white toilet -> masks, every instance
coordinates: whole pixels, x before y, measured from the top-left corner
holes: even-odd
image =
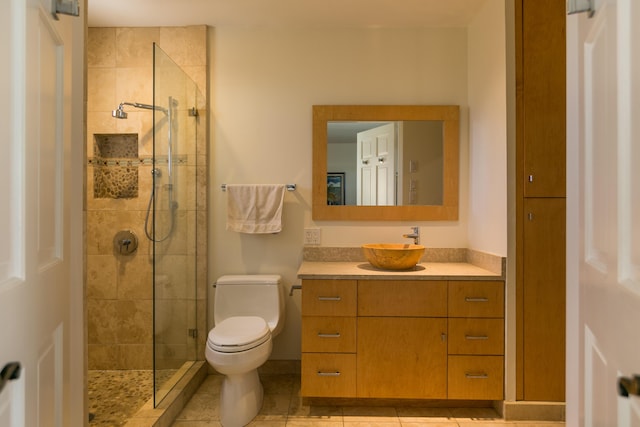
[[[214,318],[214,328],[209,332],[205,354],[206,359],[214,369],[225,376],[222,386],[220,398],[220,422],[225,427],[239,427],[248,424],[257,414],[262,406],[263,396],[263,388],[260,382],[257,370],[270,356],[272,349],[272,338],[280,332],[284,324],[284,289],[279,275],[227,275],[219,278],[215,285]]]

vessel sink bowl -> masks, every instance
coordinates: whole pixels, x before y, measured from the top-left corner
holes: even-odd
[[[375,267],[386,270],[407,270],[416,266],[425,251],[425,247],[421,245],[411,244],[376,243],[374,244],[366,244],[362,245],[363,252],[368,261]]]

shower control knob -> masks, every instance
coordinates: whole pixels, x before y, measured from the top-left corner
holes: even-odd
[[[124,230],[117,232],[113,240],[114,244],[114,253],[122,255],[130,255],[134,253],[137,249],[138,245],[138,239],[134,232],[130,230]]]

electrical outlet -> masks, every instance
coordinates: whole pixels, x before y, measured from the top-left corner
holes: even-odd
[[[314,228],[305,228],[304,231],[304,244],[307,245],[320,245],[320,229]]]

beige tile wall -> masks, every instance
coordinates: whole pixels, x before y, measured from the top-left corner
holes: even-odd
[[[142,159],[152,156],[152,111],[127,108],[128,120],[118,120],[111,117],[111,112],[122,101],[153,103],[153,62],[152,43],[156,42],[196,83],[204,98],[199,105],[199,125],[195,148],[188,150],[185,169],[190,189],[181,202],[193,207],[176,219],[182,223],[197,223],[197,232],[175,237],[167,247],[166,263],[177,268],[168,274],[172,280],[158,289],[164,297],[159,309],[169,314],[171,331],[164,337],[162,350],[168,360],[182,356],[203,360],[203,342],[206,337],[207,217],[206,185],[207,169],[207,73],[207,26],[187,27],[121,28],[89,28],[88,40],[87,152],[90,159],[93,155],[93,135],[97,133],[138,133],[138,154]],[[144,221],[152,183],[151,165],[139,165],[138,170],[139,197],[130,199],[94,199],[92,166],[87,166],[87,266],[86,300],[88,325],[89,369],[150,369],[152,365],[153,322],[152,247],[144,234]],[[121,256],[113,250],[113,238],[116,231],[132,229],[139,239],[139,248],[133,256]],[[196,301],[198,338],[198,348],[189,351],[183,343],[187,328],[194,327],[186,320],[195,313],[183,309]],[[196,263],[195,271],[188,267]]]

